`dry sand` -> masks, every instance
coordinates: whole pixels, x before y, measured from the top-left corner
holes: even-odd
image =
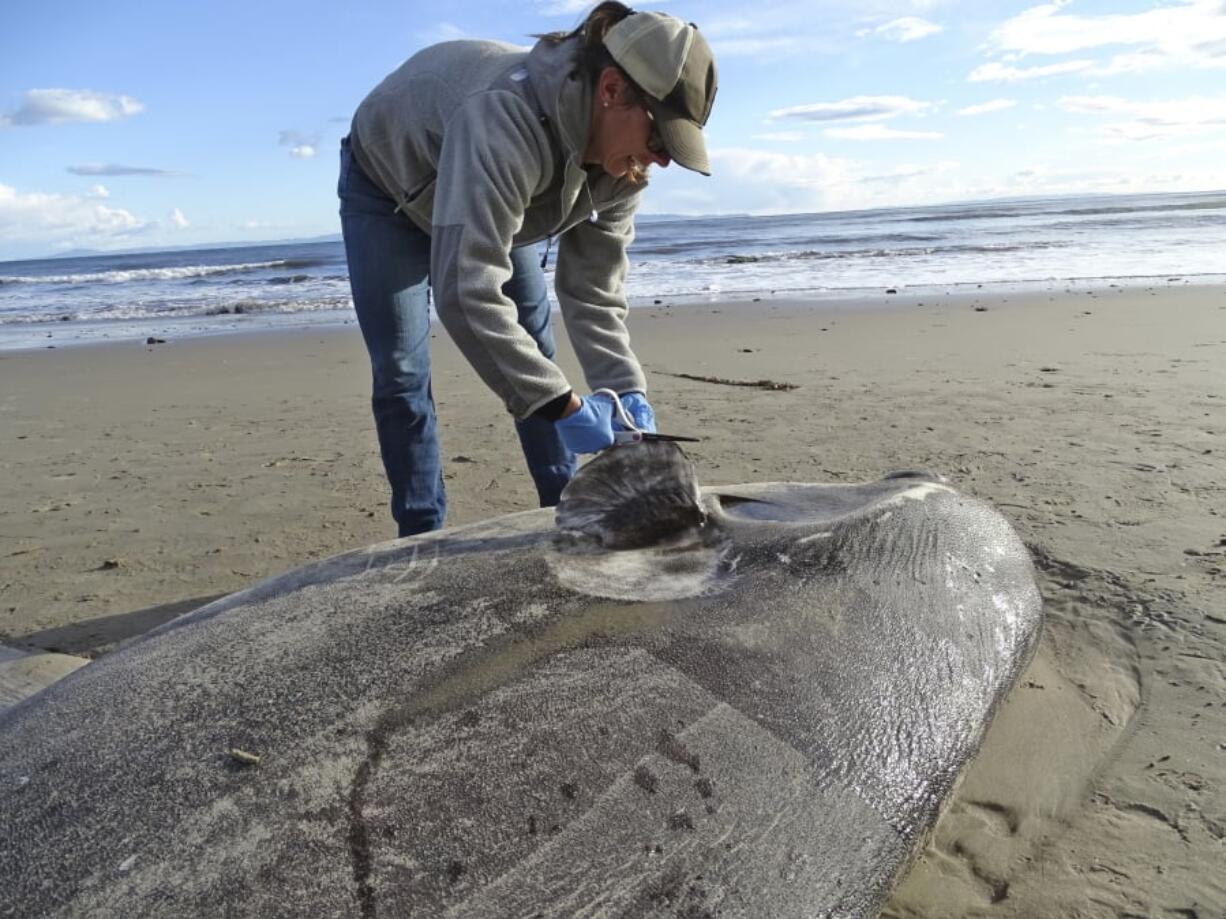
[[[1041,653],[997,720],[944,819],[886,913],[896,917],[1226,917],[1226,602],[1226,289],[1170,285],[1149,289],[1085,288],[1028,294],[885,295],[857,304],[763,302],[643,308],[631,314],[636,347],[647,368],[662,430],[704,437],[689,451],[705,484],[776,480],[856,481],[915,466],[941,470],[959,488],[993,502],[1011,519],[1035,554],[1048,617]],[[0,354],[0,560],[0,643],[93,655],[205,600],[306,562],[393,536],[367,398],[368,364],[355,328]],[[453,525],[533,506],[532,493],[508,418],[443,336],[436,337],[436,377]],[[790,391],[734,387],[674,377],[672,373],[796,384]]]

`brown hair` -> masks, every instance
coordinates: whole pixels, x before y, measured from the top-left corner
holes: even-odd
[[[643,104],[643,91],[615,61],[604,44],[604,37],[612,27],[636,11],[616,0],[606,0],[594,8],[577,28],[569,32],[562,31],[540,34],[532,36],[550,44],[558,44],[577,37],[582,42],[576,58],[576,70],[586,73],[590,84],[594,85],[606,67],[615,67],[625,79],[628,89],[623,101],[629,104]]]
[[[605,0],[594,8],[577,28],[569,32],[562,31],[533,35],[540,40],[555,45],[571,39],[579,39],[581,43],[575,59],[575,71],[585,73],[590,85],[594,86],[605,69],[609,67],[615,68],[625,80],[625,89],[620,102],[627,105],[645,105],[645,93],[613,58],[604,43],[605,36],[612,27],[636,11],[616,0]],[[647,180],[647,167],[635,162],[625,177],[633,185],[641,185]]]

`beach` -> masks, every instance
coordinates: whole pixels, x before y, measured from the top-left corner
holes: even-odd
[[[1017,291],[969,287],[815,301],[748,295],[743,301],[661,302],[630,311],[634,346],[646,369],[661,431],[703,438],[687,448],[703,485],[774,481],[857,482],[900,469],[935,469],[957,488],[995,504],[1032,550],[1048,616],[1040,652],[994,723],[948,810],[885,913],[894,917],[1226,916],[1226,601],[1226,287],[1162,279],[1148,286],[1083,283]],[[0,352],[0,559],[0,643],[94,657],[208,600],[314,560],[393,537],[369,403],[369,367],[356,325]],[[534,507],[535,498],[508,415],[439,329],[434,336],[434,375],[452,526]],[[558,323],[562,366],[577,386],[582,378]]]

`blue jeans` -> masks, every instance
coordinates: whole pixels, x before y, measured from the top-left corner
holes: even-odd
[[[384,466],[391,488],[391,512],[402,537],[441,528],[447,509],[430,376],[428,288],[431,238],[404,215],[395,211],[396,204],[367,177],[352,157],[347,137],[342,143],[338,197],[351,289],[359,325],[371,360],[373,381],[372,406]],[[576,457],[564,447],[552,422],[532,417],[514,424],[542,507],[554,506],[576,469]],[[511,249],[512,276],[502,290],[517,306],[519,324],[533,337],[543,355],[552,360],[555,353],[546,283],[535,245]]]

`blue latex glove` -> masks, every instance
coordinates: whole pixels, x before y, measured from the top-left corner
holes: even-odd
[[[580,398],[581,406],[576,412],[555,422],[556,428],[565,446],[573,453],[593,453],[611,446],[614,442],[613,419],[615,410],[611,398],[594,395]]]
[[[637,427],[642,431],[656,434],[655,412],[642,392],[630,392],[620,395],[620,402]],[[615,428],[620,429],[624,426],[615,420]]]

